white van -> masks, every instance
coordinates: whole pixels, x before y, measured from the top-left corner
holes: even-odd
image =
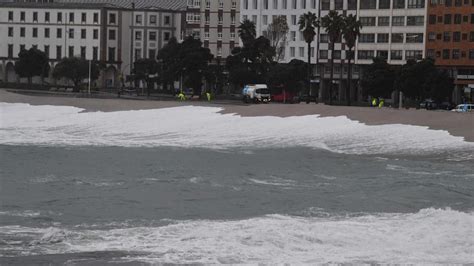
[[[243,99],[244,102],[247,103],[253,102],[257,103],[262,102],[262,103],[266,103],[270,102],[271,98],[270,91],[267,86],[266,84],[249,84],[244,87],[242,91]]]
[[[474,104],[459,104],[461,105],[457,105],[455,109],[451,110],[453,111],[458,112],[473,112],[474,110]]]

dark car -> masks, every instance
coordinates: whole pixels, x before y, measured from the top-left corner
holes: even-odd
[[[451,110],[455,107],[452,103],[448,102],[443,102],[439,105],[439,109],[446,110]]]
[[[438,104],[434,101],[430,99],[425,99],[427,100],[422,101],[419,106],[421,109],[432,110],[436,109],[438,108]]]
[[[299,95],[298,102],[306,102],[304,103],[309,104],[311,102],[318,103],[317,98],[316,96],[308,95],[301,95],[300,97]]]

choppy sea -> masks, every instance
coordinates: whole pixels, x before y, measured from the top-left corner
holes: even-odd
[[[247,264],[390,263],[474,263],[474,144],[442,131],[415,126],[399,125],[370,126],[342,117],[320,117],[316,115],[284,118],[270,117],[242,117],[231,114],[221,115],[218,108],[192,106],[153,110],[110,112],[84,112],[80,108],[0,103],[0,265],[59,264],[77,265],[132,264]]]

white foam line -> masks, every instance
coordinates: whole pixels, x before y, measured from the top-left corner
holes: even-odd
[[[353,154],[379,154],[404,152],[409,153],[422,153],[458,149],[474,149],[474,143],[465,142],[463,138],[451,136],[447,131],[431,130],[426,127],[396,124],[369,126],[343,116],[337,117],[320,117],[316,115],[283,118],[267,116],[263,117],[243,117],[231,114],[220,114],[221,108],[188,106],[149,110],[81,113],[82,109],[73,107],[57,106],[33,106],[26,104],[18,104],[0,103],[1,122],[0,129],[0,144],[14,145],[95,146],[154,147],[160,146],[208,148],[212,149],[286,147],[300,147],[322,148],[335,152]]]

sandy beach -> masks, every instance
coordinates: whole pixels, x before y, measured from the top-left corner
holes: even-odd
[[[106,112],[165,108],[189,105],[219,107],[223,108],[222,113],[234,113],[243,116],[275,116],[282,117],[312,115],[319,115],[323,117],[334,116],[346,116],[350,119],[362,122],[369,125],[392,124],[402,124],[424,126],[436,130],[447,130],[451,135],[464,137],[466,141],[474,142],[474,113],[465,114],[446,111],[433,111],[409,109],[409,110],[402,109],[382,108],[383,109],[362,107],[329,106],[322,104],[272,104],[244,105],[237,102],[234,104],[227,102],[191,102],[114,99],[79,98],[64,96],[48,95],[34,96],[15,93],[2,89],[0,91],[0,102],[15,103],[27,103],[33,105],[45,105],[72,106],[84,109],[89,112],[101,111]]]

